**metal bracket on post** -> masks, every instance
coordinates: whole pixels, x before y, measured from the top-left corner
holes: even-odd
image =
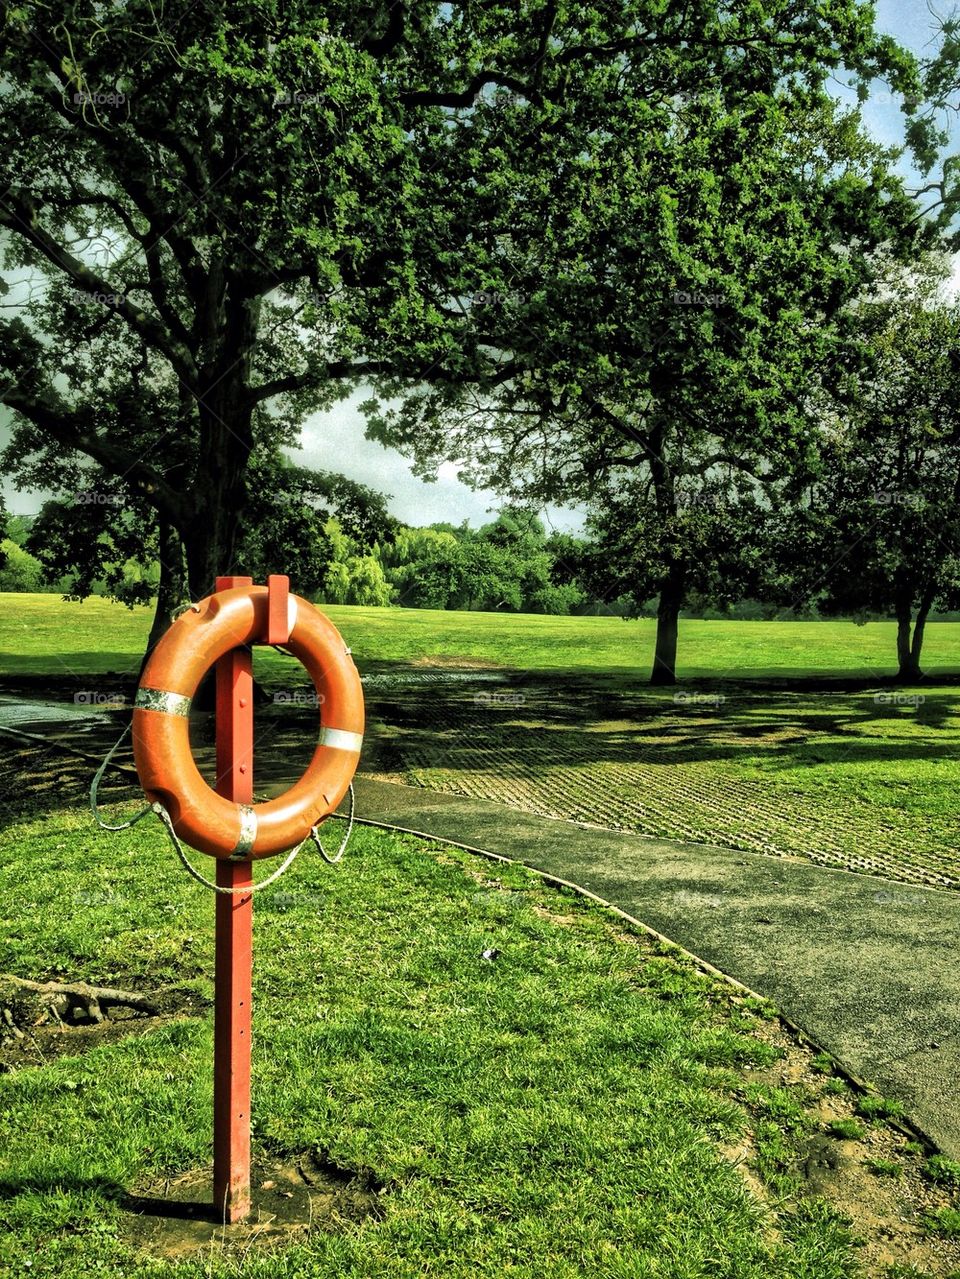
[[[268,597],[268,618],[266,643],[270,645],[283,645],[289,640],[290,630],[289,607],[289,578],[285,575],[269,575],[267,579]]]

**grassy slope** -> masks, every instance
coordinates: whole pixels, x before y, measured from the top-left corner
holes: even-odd
[[[385,1184],[385,1215],[341,1236],[319,1232],[284,1256],[246,1259],[242,1274],[263,1279],[418,1275],[552,1277],[831,1279],[848,1274],[853,1254],[844,1231],[826,1207],[804,1200],[770,1216],[716,1149],[753,1122],[731,1095],[742,1065],[767,1062],[774,1051],[753,1033],[754,1017],[730,1005],[729,992],[646,940],[626,938],[602,913],[579,900],[555,893],[524,871],[498,869],[492,883],[470,858],[383,833],[361,832],[336,873],[307,855],[257,906],[255,1145],[275,1154],[317,1148],[344,1168],[371,1169]],[[91,1273],[160,1278],[236,1273],[227,1259],[214,1254],[180,1266],[135,1261],[119,1235],[116,1194],[209,1162],[211,1025],[207,1016],[0,1078],[0,1273],[86,1279]],[[159,828],[150,823],[113,837],[94,832],[81,809],[23,819],[7,833],[0,925],[0,970],[141,986],[188,981],[206,990],[212,959],[211,899],[179,870]],[[480,957],[492,945],[501,951],[493,964]]]
[[[373,661],[409,661],[462,658],[522,669],[586,671],[646,671],[651,661],[654,623],[647,620],[627,622],[617,618],[556,618],[537,615],[494,614],[326,606],[325,610],[341,629],[361,668]],[[881,677],[895,673],[894,623],[872,623],[860,628],[849,622],[711,622],[691,620],[680,623],[679,676],[733,678],[767,675],[827,674]],[[71,604],[54,595],[0,595],[0,674],[135,672],[149,627],[150,609],[131,610],[98,598]],[[960,625],[936,622],[927,626],[924,667],[932,674],[960,671]]]

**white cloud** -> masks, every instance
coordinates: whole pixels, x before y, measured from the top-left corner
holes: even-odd
[[[300,448],[288,451],[292,461],[314,469],[342,474],[387,495],[389,512],[403,522],[416,526],[439,522],[459,524],[465,521],[475,527],[490,521],[501,503],[494,493],[473,490],[459,481],[457,464],[441,463],[435,482],[426,482],[413,475],[410,464],[399,452],[364,438],[364,419],[357,407],[369,392],[360,392],[325,413],[313,415],[304,424]],[[6,507],[15,514],[35,514],[50,494],[40,489],[18,493],[4,479],[3,490]],[[583,526],[583,516],[576,511],[550,506],[541,513],[547,528],[578,532]],[[0,423],[0,449],[9,440],[9,411],[0,410],[7,421]]]
[[[417,526],[438,522],[460,523],[465,520],[475,527],[489,521],[502,501],[489,491],[475,491],[459,481],[457,463],[445,462],[439,466],[436,479],[430,483],[414,475],[409,462],[399,452],[364,437],[364,419],[357,406],[369,395],[369,391],[358,391],[351,397],[324,413],[313,415],[305,423],[299,449],[290,452],[291,459],[315,469],[335,471],[388,495],[389,512],[403,522]],[[549,506],[542,513],[547,527],[577,532],[583,526],[583,516],[575,510]]]

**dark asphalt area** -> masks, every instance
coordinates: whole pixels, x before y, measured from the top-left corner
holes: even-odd
[[[698,844],[671,842],[532,815],[490,802],[378,781],[360,775],[356,782],[358,816],[457,841],[508,857],[589,889],[767,998],[854,1073],[904,1103],[908,1116],[948,1154],[960,1159],[960,987],[956,959],[960,946],[960,894],[818,866],[804,859],[778,858]]]

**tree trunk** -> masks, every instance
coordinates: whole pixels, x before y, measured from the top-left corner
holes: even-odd
[[[650,679],[651,685],[670,686],[676,683],[676,661],[679,611],[684,601],[686,586],[684,565],[676,545],[669,545],[676,535],[671,527],[677,516],[675,481],[664,446],[667,425],[661,418],[654,422],[649,437],[650,467],[658,515],[667,534],[666,570],[660,584],[654,661]]]
[[[911,614],[909,607],[905,608],[898,606],[896,611],[897,631],[897,654],[899,673],[898,678],[906,678],[910,663]]]
[[[216,577],[241,572],[243,567],[235,565],[235,557],[239,528],[239,513],[216,512],[211,511],[208,526],[204,529],[192,529],[183,542],[187,564],[187,578],[190,599],[195,601],[204,598],[214,592]],[[202,514],[197,522],[203,522]]]
[[[901,658],[898,679],[902,681],[912,681],[922,678],[922,671],[920,667],[920,659],[924,637],[926,621],[933,602],[933,591],[928,591],[922,596],[914,624],[912,637],[906,663]],[[900,628],[898,623],[898,656],[899,654],[899,634]]]
[[[188,527],[180,528],[186,556],[190,599],[199,600],[214,591],[216,576],[244,572],[235,559],[247,497],[245,477],[253,444],[253,406],[247,390],[261,307],[260,299],[230,298],[221,264],[211,265],[206,335],[214,352],[202,370],[197,405],[199,436],[199,468],[190,498]]]
[[[657,615],[657,627],[654,662],[650,680],[651,685],[670,686],[676,683],[676,663],[679,614],[683,601],[682,571],[675,565],[670,574],[661,586]]]
[[[912,610],[910,600],[901,598],[896,605],[898,670],[897,681],[901,683],[911,683],[922,677],[922,673],[919,666],[919,659],[922,646],[926,617],[930,606],[927,602],[918,612],[911,639]]]
[[[236,553],[246,506],[245,474],[252,445],[250,415],[221,400],[214,411],[218,419],[215,430],[209,430],[206,435],[213,438],[205,457],[206,467],[196,482],[192,496],[190,525],[181,531],[186,558],[189,593],[192,600],[202,599],[214,591],[216,578],[221,575],[241,574],[245,566],[236,564]],[[201,410],[201,419],[208,415]]]
[[[152,650],[171,624],[179,607],[184,603],[186,592],[186,582],[183,558],[183,548],[178,533],[170,523],[161,516],[158,521],[158,533],[160,573],[155,611],[147,646],[141,666],[141,672]]]

